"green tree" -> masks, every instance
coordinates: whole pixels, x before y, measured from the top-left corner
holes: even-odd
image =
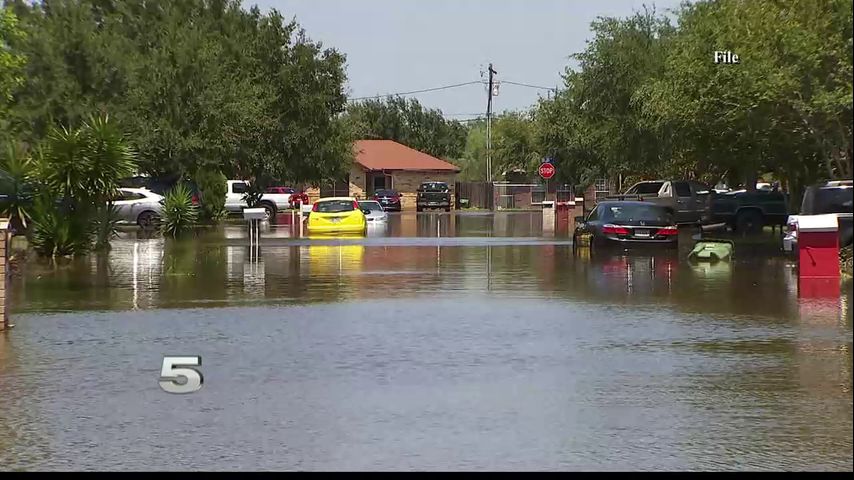
[[[722,0],[685,5],[679,12],[679,32],[670,44],[663,74],[643,87],[638,96],[647,118],[660,128],[669,130],[681,156],[697,170],[728,176],[731,182],[742,182],[752,189],[759,173],[773,172],[797,185],[811,182],[823,176],[851,176],[850,144],[852,125],[852,63],[850,54],[852,43],[852,7],[850,3],[836,0],[821,2],[746,2]],[[714,50],[732,50],[740,56],[738,65],[715,64],[712,60]]]
[[[49,0],[33,4],[16,0],[13,6],[28,37],[14,41],[16,48],[35,59],[27,64],[27,83],[16,98],[12,118],[19,133],[33,144],[44,139],[53,124],[74,124],[91,111],[109,112],[129,134],[138,152],[140,171],[158,176],[190,176],[203,167],[256,181],[260,188],[266,179],[321,180],[346,170],[351,153],[349,131],[339,117],[344,109],[345,56],[310,40],[295,22],[287,21],[275,10],[263,15],[257,7],[245,11],[238,0],[187,0],[179,2],[161,0]]]
[[[389,97],[385,99],[367,100],[348,105],[346,118],[359,138],[392,140],[437,157],[447,159],[456,159],[462,156],[466,143],[467,129],[460,122],[445,119],[440,110],[426,109],[415,99],[407,100],[401,97]]]
[[[649,79],[661,74],[668,44],[675,30],[666,19],[658,16],[651,10],[645,9],[626,19],[599,18],[590,25],[594,35],[584,51],[572,56],[579,64],[577,71],[568,67],[564,76],[566,88],[551,99],[541,101],[538,106],[536,134],[542,153],[555,158],[559,179],[574,183],[588,181],[594,176],[631,172],[642,173],[659,172],[661,164],[669,161],[671,154],[667,137],[643,121],[642,110],[635,97],[637,92]]]
[[[18,20],[11,9],[0,5],[0,132],[5,132],[8,127],[5,123],[6,110],[13,97],[13,92],[24,83],[23,69],[25,62],[25,57],[19,52],[12,48],[10,44],[23,38],[24,34],[19,25]]]

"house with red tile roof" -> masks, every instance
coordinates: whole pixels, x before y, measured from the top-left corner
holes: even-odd
[[[318,197],[325,197],[345,194],[363,199],[371,197],[377,189],[393,189],[401,193],[403,209],[415,209],[417,187],[423,182],[428,181],[446,182],[450,186],[453,199],[456,179],[461,168],[448,162],[390,140],[359,140],[354,143],[355,160],[351,168],[344,192],[344,182],[334,186],[320,188]]]

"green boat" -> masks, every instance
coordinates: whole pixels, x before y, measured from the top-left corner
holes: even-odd
[[[694,248],[688,256],[689,260],[710,262],[730,260],[734,247],[734,243],[729,240],[704,239],[698,241]]]

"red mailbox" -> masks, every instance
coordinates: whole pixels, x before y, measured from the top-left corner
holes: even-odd
[[[798,272],[799,278],[840,278],[839,251],[838,222],[836,215],[811,215],[798,217]]]

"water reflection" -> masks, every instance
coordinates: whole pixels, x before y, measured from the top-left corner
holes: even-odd
[[[493,292],[519,296],[552,296],[574,301],[656,305],[692,312],[756,315],[772,318],[802,318],[798,295],[797,278],[786,259],[766,256],[711,263],[693,263],[685,260],[687,247],[676,251],[599,252],[592,256],[589,250],[559,243],[518,244],[464,243],[453,247],[427,241],[411,246],[352,243],[362,237],[308,237],[289,246],[279,229],[268,227],[256,262],[249,253],[248,243],[230,244],[247,238],[244,225],[209,230],[192,239],[176,240],[128,238],[115,242],[111,252],[58,264],[31,259],[12,282],[13,311],[85,309],[139,309],[195,305],[201,302],[244,304],[249,301],[337,301],[352,297],[352,291],[371,290],[357,296],[437,295],[464,292]],[[416,233],[440,242],[468,221],[479,225],[494,221],[488,216],[457,217],[445,214],[394,216],[387,226],[376,226],[376,236],[389,235],[409,223]],[[851,315],[849,303],[841,315]]]
[[[774,254],[752,252],[715,264],[686,262],[688,244],[676,251],[592,252],[559,242],[517,243],[514,237],[540,237],[537,215],[460,215],[433,213],[392,215],[387,226],[359,240],[296,238],[291,227],[268,226],[257,259],[251,258],[244,225],[230,225],[181,240],[124,236],[109,253],[54,264],[30,259],[13,278],[11,294],[16,330],[0,339],[0,465],[12,468],[146,468],[156,451],[141,439],[158,439],[170,453],[161,463],[167,468],[414,469],[530,468],[545,469],[850,469],[852,458],[852,317],[850,281],[834,299],[803,297],[790,262]],[[205,356],[206,389],[188,413],[155,387],[159,358],[173,349]],[[394,245],[377,242],[377,237],[422,236],[418,243]],[[469,238],[453,246],[441,241]]]

